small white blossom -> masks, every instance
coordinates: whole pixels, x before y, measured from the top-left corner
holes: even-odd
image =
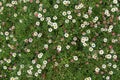
[[[104,68],[105,70],[106,66],[105,64],[104,64],[102,64],[102,68]]]
[[[100,70],[100,68],[96,67],[95,70],[95,72],[99,72]]]
[[[57,48],[58,51],[61,51],[61,47],[62,49],[61,45],[58,45]]]
[[[36,67],[39,68],[42,66],[39,64],[37,64]]]
[[[69,67],[69,64],[65,64],[65,67]]]
[[[40,69],[38,69],[37,72],[40,73],[43,71]]]
[[[38,13],[38,18],[41,18],[42,16],[42,14],[40,13]]]
[[[114,63],[112,67],[114,68],[117,68],[117,65],[115,64]]]
[[[113,0],[113,3],[116,4],[118,3],[118,0]]]
[[[91,51],[92,53],[93,49],[92,47],[91,47],[89,47],[89,51]]]
[[[46,59],[45,61],[44,59],[43,64],[45,64],[46,66],[47,63]]]
[[[78,57],[77,56],[73,56],[73,58],[76,62],[78,59]]]
[[[46,49],[48,49],[48,44],[45,44],[44,47]]]
[[[39,26],[40,24],[39,20],[38,22],[37,20],[36,25]]]
[[[66,33],[65,32],[64,37],[69,37],[69,35],[70,34]]]
[[[99,54],[102,55],[104,54],[104,51],[103,50],[99,50]]]
[[[112,55],[111,54],[107,54],[106,56],[105,54],[105,58],[110,59],[112,58]]]
[[[48,31],[51,32],[54,30],[51,28],[49,28]]]
[[[55,4],[54,7],[56,10],[58,8],[58,4]]]
[[[37,77],[38,76],[38,72],[37,72],[33,75]]]
[[[21,71],[18,71],[17,74],[19,77],[21,75]]]
[[[39,53],[38,56],[38,58],[42,58],[43,54],[44,53]]]
[[[66,49],[70,49],[70,46],[68,45],[67,44]]]

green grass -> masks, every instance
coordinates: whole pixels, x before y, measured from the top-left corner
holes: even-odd
[[[0,56],[0,80],[17,80],[16,77],[20,80],[76,80],[110,80],[105,77],[109,76],[111,80],[119,80],[120,76],[120,46],[119,48],[120,42],[120,20],[117,18],[120,18],[120,0],[115,5],[112,0],[106,1],[108,0],[101,0],[102,2],[101,4],[100,0],[67,0],[71,2],[67,6],[63,4],[64,0],[34,0],[31,4],[29,1],[24,3],[25,0],[20,0],[16,1],[18,5],[14,5],[10,7],[5,6],[15,0],[0,0],[0,9],[4,8],[0,13],[0,51],[1,49]],[[35,76],[37,69],[36,65],[39,64],[44,67],[46,65],[42,63],[45,59],[47,62],[46,66],[44,69],[41,67],[42,72]],[[102,28],[109,29],[110,24],[114,26],[111,32],[105,31],[101,31]],[[75,9],[75,6],[81,3],[85,6],[80,9]],[[44,19],[43,21],[37,16],[35,16],[35,12],[40,13]],[[32,75],[28,74],[27,71],[31,65],[33,67],[32,71]],[[34,32],[42,33],[42,37],[33,36]],[[115,7],[119,10],[112,13],[110,10]],[[82,40],[83,37],[87,37],[89,40],[84,43]],[[93,43],[96,45],[91,52],[89,49],[93,46],[90,45]],[[105,15],[105,10],[109,10],[110,16]],[[92,8],[92,13],[88,15],[88,11],[91,6]],[[96,16],[100,19],[94,23],[93,20]],[[42,52],[43,54],[42,58],[38,58],[38,54]],[[57,45],[61,45],[61,51],[57,50]],[[109,53],[112,58],[108,59],[104,56],[108,55]],[[53,23],[57,23],[57,29],[54,29]],[[101,49],[105,52],[101,56],[99,52]],[[52,19],[50,24],[47,20],[48,17]],[[58,4],[58,8],[56,10],[54,7],[55,4]],[[65,16],[61,15],[64,11],[67,12]],[[72,19],[68,19],[68,15],[72,15]],[[33,42],[29,42],[29,38],[33,38]],[[40,25],[37,26],[35,22],[39,21]],[[95,73],[97,67],[101,70]],[[84,18],[85,13],[90,17]],[[105,38],[107,38],[107,43],[102,40]],[[21,71],[21,76],[16,73],[19,71]],[[45,44],[47,44],[49,48],[45,49]],[[106,67],[104,70],[102,67],[105,63]],[[83,28],[81,27],[81,23],[86,26]],[[69,49],[65,49],[68,44],[70,47]],[[34,65],[31,60],[35,60],[36,62]],[[115,63],[117,66],[116,68],[112,68]],[[53,19],[54,16],[58,16],[56,20]],[[93,58],[94,55],[98,55],[96,59]],[[26,11],[22,9],[26,6],[27,7]],[[49,28],[52,28],[52,32],[49,32]],[[68,33],[69,35],[68,37],[63,34]],[[77,60],[72,57],[77,56],[78,60]],[[88,25],[85,25],[85,21],[89,23]],[[108,66],[109,63],[112,63],[112,66]],[[20,68],[21,65],[24,65],[24,68]],[[110,71],[113,71],[113,74],[109,74]],[[65,20],[70,20],[67,24]],[[72,20],[77,20],[74,24]],[[14,58],[13,53],[17,53]],[[2,68],[7,65],[7,69]],[[90,33],[87,33],[87,30],[90,30]],[[7,31],[10,34],[5,35]],[[40,11],[40,7],[43,10],[45,11]],[[81,16],[77,16],[80,12]],[[17,17],[13,16],[17,13]],[[51,44],[48,40],[52,40]],[[86,42],[87,46],[83,46]],[[117,58],[113,58],[113,56],[117,56]],[[10,58],[11,62],[7,62]],[[64,67],[67,63],[68,67]],[[17,67],[13,70],[13,66]],[[37,4],[36,1],[41,1]],[[113,48],[109,48],[110,45]],[[60,1],[60,3],[55,2]],[[39,6],[42,4],[42,7]],[[69,14],[70,10],[71,14]],[[116,40],[116,42],[112,41]],[[16,27],[13,29],[11,28]],[[112,7],[109,6],[112,5]],[[22,22],[19,21],[22,20]],[[94,26],[97,25],[97,27]],[[112,34],[115,33],[115,35]],[[27,51],[28,48],[28,53]]]

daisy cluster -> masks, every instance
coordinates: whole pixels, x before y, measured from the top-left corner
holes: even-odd
[[[120,76],[120,46],[120,0],[92,0],[94,1],[86,0],[0,0],[0,80],[28,80],[26,79],[33,80],[119,80]]]

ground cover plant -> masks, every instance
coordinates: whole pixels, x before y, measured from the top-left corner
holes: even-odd
[[[120,80],[120,0],[0,0],[0,80]]]

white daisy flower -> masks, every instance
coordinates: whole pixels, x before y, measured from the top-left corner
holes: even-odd
[[[27,73],[30,75],[32,75],[32,71],[31,70],[27,70]]]
[[[57,20],[57,16],[53,16],[53,20]]]
[[[58,66],[58,62],[54,62],[56,63],[53,65]]]
[[[33,41],[32,37],[31,39],[30,37],[28,41],[31,43]]]
[[[120,16],[119,15],[118,20],[120,20]]]
[[[71,11],[67,11],[67,14],[70,15],[71,13]]]
[[[106,68],[106,64],[102,64],[102,68],[106,69],[104,68]]]
[[[8,58],[7,63],[11,63],[11,59],[9,59]]]
[[[36,64],[36,66],[38,69],[42,67],[41,66],[40,64]]]
[[[3,66],[3,69],[6,70],[7,68],[7,66]]]
[[[108,63],[108,66],[112,66],[112,63]]]
[[[56,9],[59,7],[58,4],[55,4],[54,7]]]
[[[89,16],[86,14],[84,14],[83,17],[87,19]]]
[[[62,49],[61,45],[58,45],[57,48],[58,51],[61,51],[61,47]]]
[[[86,32],[89,34],[92,32],[88,29]]]
[[[36,60],[32,60],[32,64],[35,64],[36,62]]]
[[[38,58],[42,58],[43,54],[44,53],[39,53],[38,56]]]
[[[38,22],[37,20],[36,25],[39,26],[40,24],[39,20]]]
[[[43,64],[45,64],[46,66],[47,63],[46,59],[45,61],[44,59]]]
[[[33,35],[36,36],[39,34],[36,32],[34,32]]]
[[[92,57],[93,59],[97,59],[97,55],[95,54],[93,54]]]
[[[88,77],[83,80],[92,80],[91,77]]]
[[[44,44],[44,48],[47,49],[48,49],[48,44]]]
[[[78,5],[78,9],[80,9],[84,7],[84,5],[85,4],[81,3]]]
[[[70,46],[68,45],[67,44],[66,49],[70,49]]]
[[[0,49],[0,52],[2,52],[2,49]]]
[[[117,59],[117,55],[113,55],[113,59]]]
[[[38,72],[35,72],[34,76],[38,77]]]
[[[116,64],[112,64],[114,65],[112,66],[114,69],[118,67],[117,66]]]
[[[88,46],[88,44],[84,42],[83,44],[84,48],[86,46]]]
[[[40,34],[36,35],[40,38],[42,35],[42,33],[38,33]]]
[[[48,31],[51,32],[54,30],[52,28],[48,28]]]
[[[89,51],[92,52],[93,50],[93,48],[91,47],[89,47]]]
[[[106,56],[105,54],[105,58],[110,59],[112,58],[112,55],[111,54],[107,54]]]
[[[14,17],[17,17],[17,15],[18,14],[14,13]]]
[[[99,72],[100,70],[100,68],[96,67],[95,70],[95,72]]]
[[[118,3],[118,0],[113,0],[113,3],[116,4]]]
[[[44,17],[42,17],[41,16],[40,21],[44,21]]]
[[[64,37],[68,38],[66,37],[69,37],[69,35],[70,34],[66,33],[65,32]]]
[[[10,80],[15,80],[15,78],[13,77],[11,77]]]
[[[73,58],[76,62],[78,59],[78,57],[77,56],[73,56]]]
[[[106,80],[110,80],[110,76],[106,76]]]
[[[33,70],[33,66],[29,66],[30,70]]]
[[[72,15],[68,15],[68,19],[72,19]]]
[[[91,45],[93,48],[96,47],[95,43],[92,43]]]
[[[41,18],[42,16],[42,14],[40,13],[38,13],[38,18]]]
[[[66,16],[67,14],[64,10],[62,13],[63,16]]]
[[[42,71],[43,70],[39,69],[36,71],[40,74]]]
[[[112,75],[113,75],[113,71],[109,71],[109,74]]]
[[[76,19],[72,19],[72,23],[76,23]]]
[[[21,75],[21,71],[18,71],[17,74],[19,77]]]
[[[65,67],[69,67],[69,64],[65,64]]]
[[[106,38],[104,38],[103,41],[106,42],[109,40]]]
[[[69,23],[69,19],[67,19],[66,18],[65,23]]]
[[[5,36],[8,36],[9,34],[9,32],[7,30],[5,33]]]
[[[48,43],[52,43],[52,40],[50,39],[49,38]]]
[[[16,53],[12,53],[12,56],[15,57],[16,57]]]
[[[24,66],[22,63],[20,66],[21,69],[25,67]]]
[[[99,50],[99,54],[102,55],[104,54],[104,51],[103,50]]]

